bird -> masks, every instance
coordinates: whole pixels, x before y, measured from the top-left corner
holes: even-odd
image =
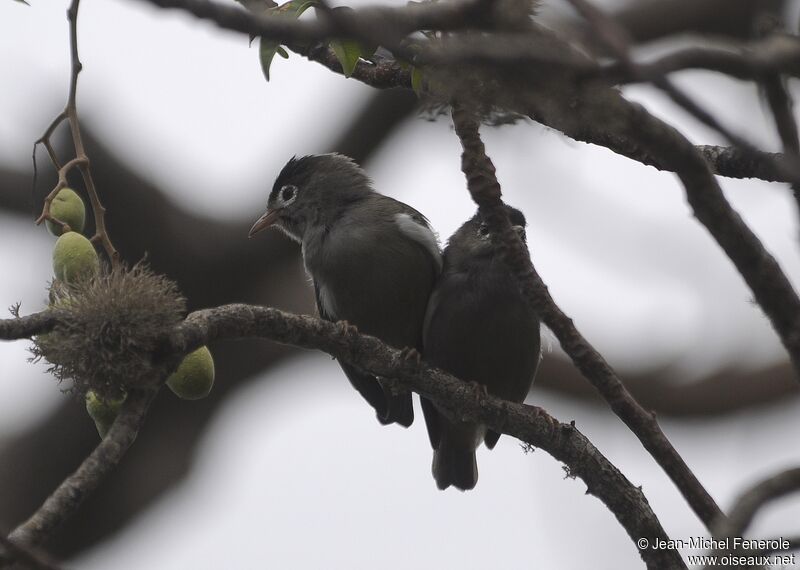
[[[451,236],[443,253],[443,267],[427,308],[423,332],[423,356],[426,362],[478,387],[497,397],[521,403],[531,389],[541,356],[540,323],[536,313],[522,296],[515,278],[501,258],[501,253],[493,246],[488,228],[478,212]],[[438,488],[444,490],[451,485],[463,491],[475,488],[478,477],[476,450],[482,439],[490,450],[494,447],[501,435],[482,424],[459,420],[428,399],[422,398],[422,408],[431,445],[434,449],[432,472]],[[525,219],[520,210],[504,205],[515,230],[525,243]]]
[[[275,181],[268,198],[266,211],[249,230],[250,237],[269,227],[277,228],[300,245],[305,268],[313,283],[317,308],[321,318],[330,321],[345,321],[363,333],[375,336],[394,348],[422,350],[422,327],[427,303],[442,265],[442,261],[438,238],[427,219],[411,206],[375,191],[371,179],[350,157],[337,153],[292,157],[283,168]],[[374,409],[381,424],[411,425],[414,417],[411,393],[341,360],[340,365],[352,385]]]

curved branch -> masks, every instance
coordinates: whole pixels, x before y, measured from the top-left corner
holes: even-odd
[[[795,467],[778,473],[759,482],[741,494],[729,512],[727,519],[718,521],[715,527],[714,537],[720,538],[742,536],[749,526],[758,511],[768,503],[791,493],[800,491],[800,467]]]
[[[640,489],[633,486],[615,466],[608,461],[574,425],[560,423],[540,408],[504,401],[488,394],[476,399],[474,389],[470,385],[425,363],[404,357],[401,351],[391,348],[374,337],[359,334],[354,328],[343,323],[333,323],[308,316],[292,315],[273,308],[237,304],[193,312],[163,344],[164,354],[187,351],[215,340],[259,337],[299,347],[319,350],[382,377],[397,380],[407,387],[435,401],[444,402],[466,420],[484,422],[491,428],[543,449],[567,465],[570,474],[581,478],[587,484],[587,492],[599,498],[613,513],[634,541],[640,538],[665,538],[666,534]],[[676,550],[644,549],[639,552],[649,568],[686,568]]]

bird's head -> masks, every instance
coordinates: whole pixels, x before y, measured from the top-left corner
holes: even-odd
[[[339,154],[325,154],[292,158],[284,167],[276,179],[268,199],[266,212],[255,222],[249,233],[249,238],[269,227],[276,227],[296,241],[301,242],[307,230],[314,225],[325,226],[333,222],[350,205],[372,192],[371,181],[362,169],[349,157]]]
[[[496,251],[491,242],[491,232],[479,213],[476,213],[473,217],[462,225],[450,238],[445,253],[452,261],[457,262],[473,263],[476,259],[485,258],[493,258]],[[524,242],[526,242],[526,235],[525,231],[526,221],[521,211],[506,205],[506,210],[513,228]]]

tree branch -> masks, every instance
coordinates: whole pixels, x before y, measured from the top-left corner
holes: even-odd
[[[31,517],[15,529],[9,536],[9,540],[22,547],[41,545],[69,518],[77,511],[84,499],[92,493],[109,473],[116,467],[135,440],[150,404],[155,395],[155,391],[131,391],[122,407],[118,416],[106,436],[73,474],[66,478]],[[0,552],[0,563],[9,561],[7,556],[4,561]]]
[[[720,538],[742,536],[749,526],[758,511],[768,503],[791,493],[800,491],[800,466],[782,471],[759,482],[741,494],[729,511],[727,519],[716,521],[714,536]]]
[[[222,28],[289,44],[306,44],[344,37],[366,40],[378,35],[384,38],[386,47],[415,31],[424,30],[452,31],[485,25],[486,3],[481,0],[463,0],[459,2],[428,3],[410,4],[402,8],[375,7],[359,9],[338,14],[336,18],[322,17],[306,20],[278,17],[251,12],[238,7],[229,6],[207,0],[143,0],[159,7],[178,9],[192,14],[198,18],[212,22]]]
[[[491,230],[493,241],[500,250],[513,273],[517,276],[522,293],[541,319],[555,334],[565,352],[608,403],[614,412],[633,432],[676,485],[691,507],[703,522],[709,527],[714,520],[723,516],[718,506],[662,432],[654,416],[643,409],[627,390],[612,368],[574,326],[572,320],[562,312],[550,295],[547,288],[533,266],[527,248],[514,231],[502,206],[501,189],[496,177],[494,166],[486,153],[478,131],[478,124],[463,107],[453,106],[453,124],[463,147],[462,168],[467,178],[468,189],[473,199],[478,205],[483,218]]]
[[[304,47],[291,43],[302,39],[308,30],[296,33],[296,26],[306,26],[306,22],[283,21],[273,17],[266,23],[261,21],[265,19],[241,9],[224,7],[214,3],[195,0],[146,0],[158,6],[180,8],[202,19],[210,20],[221,28],[244,33],[264,33],[279,41],[285,41],[293,51],[323,65],[334,72],[342,74],[341,65],[331,50],[324,46]],[[710,166],[717,175],[735,178],[759,178],[767,181],[784,182],[789,180],[784,171],[775,165],[786,162],[784,155],[757,151],[745,153],[742,149],[714,146],[697,146],[697,150],[708,160]],[[612,140],[606,133],[594,132],[587,125],[580,136],[562,129],[534,114],[532,118],[563,132],[568,136],[602,146],[638,162],[663,170],[674,171],[674,166],[657,153],[652,153],[631,139],[617,134]],[[374,62],[359,61],[351,77],[373,87],[383,89],[396,87],[411,88],[411,71],[391,58],[380,58]],[[315,28],[311,37],[318,39],[325,35]],[[370,18],[366,17],[358,22],[368,22]],[[432,27],[435,22],[426,22]],[[670,71],[666,68],[659,73]]]
[[[404,357],[401,351],[389,347],[374,337],[363,335],[344,323],[332,323],[311,317],[288,314],[272,308],[243,305],[228,305],[192,313],[164,343],[164,354],[187,351],[216,340],[258,337],[298,347],[321,350],[337,358],[382,377],[394,379],[411,389],[458,412],[466,421],[481,421],[493,429],[513,436],[529,444],[543,449],[567,466],[571,475],[580,477],[587,485],[587,492],[596,496],[612,511],[632,539],[667,536],[640,489],[635,487],[572,425],[560,423],[540,408],[504,401],[490,395],[477,399],[473,389],[466,383],[440,370]],[[639,551],[649,568],[685,568],[678,552],[646,549]]]
[[[35,142],[33,151],[34,173],[34,187],[36,172],[36,148],[39,143],[44,145],[58,173],[58,183],[45,199],[41,215],[37,219],[35,223],[39,224],[48,219],[64,228],[65,224],[52,216],[50,212],[51,204],[61,189],[67,186],[67,176],[72,168],[76,167],[80,170],[87,194],[91,203],[95,226],[95,233],[91,240],[101,244],[113,266],[120,264],[120,256],[110,239],[105,224],[105,209],[100,200],[94,183],[88,157],[85,151],[77,110],[77,85],[82,66],[79,57],[78,46],[77,23],[80,0],[73,0],[67,12],[69,25],[71,70],[68,100],[65,108],[50,124],[43,135]],[[62,166],[51,144],[51,139],[57,127],[65,120],[68,122],[76,156]]]
[[[713,534],[716,539],[730,539],[734,537],[742,537],[758,511],[768,503],[791,493],[800,491],[800,467],[795,467],[778,473],[761,481],[742,493],[729,511],[729,516],[725,519],[718,520],[714,525]],[[712,554],[719,556],[728,555],[739,555],[743,553],[742,549],[735,546],[732,541],[727,541],[728,549],[715,548]],[[797,548],[798,544],[788,541],[789,548],[778,552],[784,552]]]
[[[406,358],[401,351],[389,347],[376,338],[359,334],[355,328],[343,323],[333,323],[308,316],[294,315],[271,308],[238,304],[197,311],[190,314],[164,341],[157,357],[163,359],[221,339],[265,338],[283,344],[322,351],[382,377],[394,379],[411,389],[458,412],[466,420],[483,422],[493,429],[513,436],[533,446],[542,448],[567,466],[571,475],[580,477],[587,484],[587,492],[596,496],[612,511],[632,539],[647,538],[651,543],[669,539],[640,489],[634,486],[573,425],[560,423],[540,408],[508,402],[489,395],[478,400],[469,384],[424,363]],[[69,516],[76,510],[80,503],[118,463],[135,438],[154,393],[130,393],[122,411],[106,437],[78,470],[61,484],[35,515],[13,532],[10,538],[19,544],[40,544]],[[686,568],[676,550],[640,549],[640,553],[650,569]],[[53,323],[32,315],[26,334],[43,333]]]
[[[7,538],[4,532],[0,531],[0,566],[9,563],[16,563],[33,570],[60,570],[58,566],[39,553],[29,548],[24,548]]]
[[[49,332],[54,327],[57,322],[57,318],[54,312],[50,311],[44,311],[21,317],[10,319],[0,319],[0,340],[14,340],[28,338],[37,334]]]

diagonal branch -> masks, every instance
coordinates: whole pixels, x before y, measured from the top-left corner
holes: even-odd
[[[587,486],[587,493],[594,495],[609,508],[634,542],[645,537],[651,545],[670,540],[639,487],[635,487],[573,424],[560,423],[540,408],[510,402],[488,395],[477,398],[471,385],[425,363],[408,358],[403,352],[390,347],[374,337],[360,334],[345,323],[334,323],[307,316],[289,314],[273,308],[237,304],[193,312],[164,339],[158,359],[170,358],[216,340],[229,339],[262,338],[297,347],[320,350],[379,376],[395,380],[436,402],[444,403],[466,420],[483,422],[496,431],[511,435],[533,446],[543,449],[568,467],[570,475],[580,477]],[[83,498],[94,490],[103,478],[119,461],[134,439],[154,393],[130,393],[122,411],[106,437],[78,470],[59,487],[34,516],[12,533],[11,539],[20,544],[40,544],[80,505]],[[645,548],[638,551],[650,569],[686,569],[676,549]],[[29,326],[19,334],[38,334],[53,326],[53,321],[33,315],[20,319],[0,320],[0,331],[7,323],[27,319]]]
[[[30,518],[15,529],[8,537],[11,541],[23,547],[40,545],[48,539],[61,525],[75,513],[86,497],[93,493],[103,480],[119,463],[136,438],[150,404],[155,395],[155,391],[131,391],[122,407],[118,416],[105,437],[74,473],[67,477]],[[9,561],[0,551],[0,565]]]
[[[133,443],[143,422],[148,408],[155,395],[154,391],[131,391],[122,407],[118,416],[106,436],[75,472],[67,478],[43,504],[39,510],[10,534],[9,538],[17,543],[29,545],[38,545],[44,541],[67,519],[75,512],[82,502],[116,466]]]
[[[644,537],[654,544],[651,538],[667,536],[640,489],[635,487],[572,424],[562,424],[539,408],[508,402],[486,394],[478,399],[470,385],[442,371],[405,357],[401,351],[391,348],[374,337],[363,335],[344,323],[332,323],[311,317],[287,314],[276,309],[243,305],[228,305],[192,313],[165,342],[164,353],[185,352],[214,340],[259,337],[299,347],[320,350],[379,376],[397,380],[407,387],[437,402],[445,403],[467,421],[482,421],[491,428],[543,449],[567,465],[570,474],[581,478],[587,484],[587,492],[599,498],[613,513],[634,541]],[[649,568],[686,568],[677,551],[646,548],[639,552]]]
[[[627,390],[612,368],[575,327],[572,321],[556,304],[531,262],[527,249],[514,231],[502,206],[501,191],[492,162],[487,155],[479,134],[478,124],[463,107],[455,106],[453,112],[453,122],[463,148],[462,168],[467,178],[468,189],[473,199],[478,205],[483,218],[489,226],[509,266],[518,279],[522,293],[543,321],[555,334],[564,350],[584,375],[606,400],[614,412],[633,432],[676,485],[698,517],[708,526],[715,520],[723,516],[718,506],[661,430],[654,416],[643,409]]]

